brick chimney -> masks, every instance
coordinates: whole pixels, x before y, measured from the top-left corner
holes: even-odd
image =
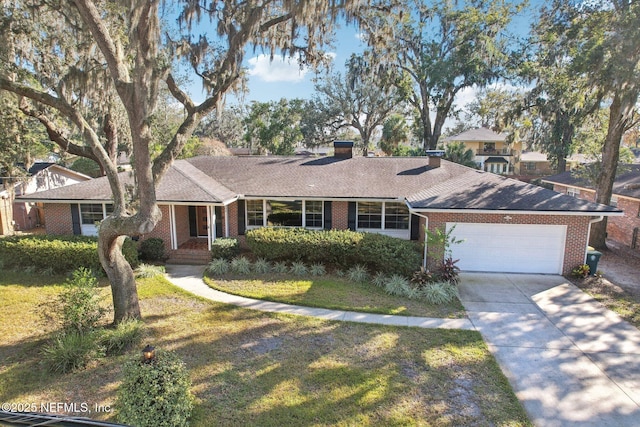
[[[348,159],[353,157],[353,148],[354,144],[353,141],[334,141],[334,158]]]
[[[428,166],[432,168],[437,168],[441,166],[441,158],[442,158],[444,154],[444,150],[426,150],[426,154],[428,157]]]

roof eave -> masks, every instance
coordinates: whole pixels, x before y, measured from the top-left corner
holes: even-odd
[[[411,212],[432,213],[466,213],[489,214],[513,214],[540,215],[585,216],[623,216],[625,212],[621,211],[568,211],[546,210],[525,210],[503,209],[489,210],[491,209],[458,209],[436,208],[414,208],[409,205],[409,209]]]

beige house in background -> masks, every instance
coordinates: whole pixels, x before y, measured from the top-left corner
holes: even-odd
[[[520,156],[522,152],[522,143],[518,141],[511,143],[507,143],[507,135],[503,133],[498,133],[486,128],[473,129],[445,138],[443,142],[445,146],[450,143],[457,142],[463,142],[467,149],[472,149],[475,155],[474,159],[480,169],[487,172],[505,175],[516,175],[520,174]]]

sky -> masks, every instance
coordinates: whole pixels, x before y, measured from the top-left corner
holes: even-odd
[[[314,92],[313,71],[308,69],[301,69],[295,58],[284,58],[278,55],[271,60],[268,54],[253,53],[246,55],[245,66],[248,71],[248,92],[244,97],[243,102],[248,105],[253,101],[265,102],[285,99],[301,98],[308,99],[312,97]],[[344,25],[336,31],[334,47],[328,50],[329,54],[333,57],[334,65],[338,71],[344,71],[344,64],[351,54],[361,52],[367,47],[360,39],[358,30],[354,25]],[[519,35],[525,35],[529,28],[531,21],[531,15],[546,2],[538,0],[530,0],[530,6],[527,11],[515,18],[509,29]],[[456,99],[456,105],[462,107],[474,100],[477,92],[477,88],[466,88],[459,93]],[[200,89],[195,85],[190,89],[195,101],[204,101],[204,95]],[[232,105],[240,102],[234,95],[228,95],[226,105]]]

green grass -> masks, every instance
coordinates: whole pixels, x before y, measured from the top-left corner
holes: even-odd
[[[139,293],[148,341],[157,347],[177,352],[190,370],[196,404],[191,426],[363,425],[530,426],[522,408],[478,332],[430,330],[327,321],[305,317],[264,313],[198,299],[180,291],[161,277],[139,280]],[[6,328],[0,339],[0,402],[85,402],[110,407],[114,401],[125,356],[96,359],[83,370],[70,374],[49,375],[39,363],[39,348],[55,328],[43,324],[40,311],[28,309],[55,296],[63,280],[36,278],[19,274],[9,277],[0,273],[0,299],[3,324],[26,325],[20,329]],[[103,412],[82,415],[115,421],[114,412]],[[101,289],[108,297],[109,287]]]
[[[369,283],[355,283],[343,278],[328,276],[299,279],[283,275],[267,275],[252,279],[228,276],[224,278],[211,278],[205,277],[205,282],[212,288],[235,295],[264,300],[305,306],[383,314],[446,318],[457,318],[464,317],[464,308],[457,299],[448,304],[436,305],[430,304],[423,300],[411,300],[407,298],[387,295],[384,290]]]

